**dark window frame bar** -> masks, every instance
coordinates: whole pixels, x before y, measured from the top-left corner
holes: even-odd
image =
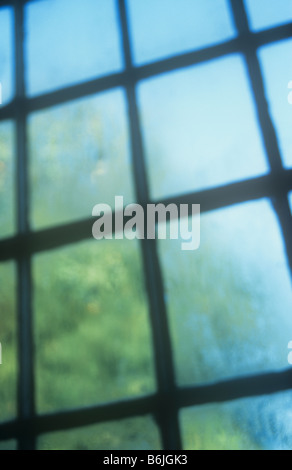
[[[14,6],[15,24],[15,70],[16,92],[14,101],[0,109],[0,121],[12,119],[16,124],[17,160],[18,231],[16,236],[0,241],[0,261],[16,259],[18,270],[19,372],[18,419],[0,425],[0,440],[17,438],[20,449],[35,448],[37,435],[44,433],[150,413],[156,417],[165,449],[180,449],[182,445],[178,419],[179,410],[184,407],[232,400],[245,397],[272,394],[292,388],[292,370],[228,380],[217,383],[191,387],[177,387],[175,383],[171,344],[164,295],[163,282],[155,240],[141,242],[151,318],[158,390],[156,394],[146,397],[47,415],[35,415],[33,361],[31,258],[33,254],[90,238],[92,219],[31,233],[28,220],[29,191],[27,170],[26,117],[32,112],[117,87],[126,89],[137,201],[144,206],[150,201],[143,146],[136,97],[136,86],[141,80],[182,68],[198,64],[234,53],[242,53],[248,68],[248,74],[258,115],[259,129],[263,137],[271,171],[268,175],[197,192],[165,199],[161,202],[191,203],[202,202],[202,213],[242,202],[267,197],[272,201],[282,232],[290,269],[292,274],[292,221],[287,193],[292,189],[291,175],[292,171],[283,169],[276,133],[268,109],[260,67],[256,54],[258,47],[292,37],[292,23],[255,33],[250,31],[244,6],[242,0],[229,0],[239,37],[224,43],[137,67],[132,62],[127,15],[124,0],[117,0],[125,61],[125,71],[32,98],[26,98],[24,82],[23,29],[23,10],[26,0],[0,2],[0,6]]]
[[[125,88],[129,80],[128,72],[124,70],[123,71],[107,75],[83,82],[79,84],[69,85],[63,88],[33,97],[25,97],[20,104],[16,99],[0,108],[0,121],[14,118],[16,108],[21,105],[25,114],[29,114],[33,112],[42,110],[69,102],[95,94],[107,91],[117,87]],[[130,80],[136,83],[166,73],[197,65],[236,53],[244,54],[246,50],[245,37],[236,37],[228,41],[190,52],[178,54],[168,58],[155,61],[148,64],[132,67]],[[285,40],[291,39],[292,22],[287,24],[271,28],[267,30],[255,32],[250,31],[248,35],[250,42],[255,49]]]
[[[160,399],[159,394],[148,395],[148,396],[108,403],[65,411],[39,415],[27,422],[17,420],[1,423],[0,428],[0,441],[4,440],[19,439],[29,426],[31,432],[38,436],[54,432],[70,430],[118,420],[151,415],[159,413]],[[210,384],[205,384],[197,386],[177,387],[175,391],[177,403],[180,409],[211,404],[219,404],[244,399],[273,395],[292,390],[292,369],[284,371],[241,377]]]

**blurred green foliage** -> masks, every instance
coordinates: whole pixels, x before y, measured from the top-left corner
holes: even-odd
[[[96,403],[148,393],[155,390],[150,332],[140,259],[136,244],[129,241],[113,241],[98,242],[92,241],[37,256],[34,263],[37,379],[37,399],[39,411],[47,411]]]
[[[0,236],[5,237],[11,235],[15,228],[14,205],[15,196],[14,187],[14,174],[15,162],[13,156],[13,139],[14,135],[13,130],[13,126],[11,122],[5,122],[0,124]]]
[[[0,264],[0,341],[2,345],[2,365],[0,365],[0,420],[6,420],[15,417],[16,411],[16,382],[17,364],[16,333],[15,283],[15,271],[12,263]]]
[[[108,450],[159,450],[161,446],[158,430],[153,421],[150,417],[146,417],[136,418],[101,424],[75,430],[41,436],[38,441],[38,448],[42,450]]]

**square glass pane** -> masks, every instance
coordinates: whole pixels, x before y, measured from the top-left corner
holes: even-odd
[[[173,194],[192,191],[239,180],[258,175],[267,171],[267,166],[258,127],[252,98],[246,77],[246,71],[241,58],[236,55],[172,73],[144,82],[139,89],[140,110],[143,124],[143,133],[152,193],[155,199]]]
[[[292,96],[292,40],[288,40],[260,49],[259,55],[264,74],[264,80],[269,107],[273,119],[276,126],[281,151],[283,156],[284,164],[287,168],[292,166]]]
[[[144,417],[100,424],[72,430],[45,435],[39,438],[37,447],[41,450],[131,450],[157,450],[161,449],[160,440],[158,430],[151,417]]]
[[[0,238],[12,235],[15,230],[15,195],[14,184],[15,172],[14,149],[14,125],[10,122],[2,122],[0,125]]]
[[[1,33],[0,50],[0,81],[2,100],[2,104],[0,95],[0,106],[7,103],[12,99],[13,91],[13,23],[13,16],[11,8],[0,8],[0,29]]]
[[[235,29],[231,18],[229,6],[226,0],[173,0],[149,0],[145,1],[127,0],[128,5],[135,63],[142,63],[207,46],[229,39],[235,35]]]
[[[227,403],[201,406],[186,409],[181,412],[181,420],[184,446],[185,450],[291,450],[292,446],[291,408],[292,404],[291,391],[266,397],[249,398]]]
[[[0,381],[1,385],[0,390],[0,421],[5,421],[16,417],[16,405],[17,355],[16,309],[15,300],[15,290],[16,292],[14,264],[10,263],[0,264],[0,310],[1,314],[0,321],[0,340],[2,352],[2,364],[0,364]]]
[[[250,26],[254,30],[259,30],[284,24],[292,21],[292,5],[291,0],[245,0]]]
[[[153,372],[152,349],[144,284],[138,247],[135,242],[126,240],[110,240],[101,242],[91,241],[37,256],[34,265],[35,303],[36,330],[37,405],[40,412],[99,403],[146,394],[155,390],[155,380]]]
[[[160,253],[165,281],[168,310],[169,311],[178,384],[198,384],[215,381],[240,375],[250,374],[280,369],[288,367],[287,354],[287,345],[292,339],[292,318],[291,314],[292,298],[291,280],[281,235],[274,212],[268,201],[263,201],[248,203],[201,215],[201,244],[199,249],[193,252],[181,251],[180,241],[174,240],[160,241]]]
[[[27,75],[28,94],[33,95],[104,75],[121,69],[122,64],[119,41],[119,34],[114,0],[48,0],[31,2],[26,7],[26,28],[27,32],[26,43]]]
[[[88,99],[82,100],[35,114],[29,119],[29,138],[31,162],[32,210],[32,225],[37,228],[57,224],[61,224],[78,219],[91,217],[93,207],[100,202],[114,206],[116,195],[123,196],[125,204],[134,202],[131,174],[131,166],[129,144],[124,95],[118,90]]]

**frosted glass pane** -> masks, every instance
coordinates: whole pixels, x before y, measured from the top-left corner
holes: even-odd
[[[289,94],[292,92],[292,39],[272,45],[261,49],[259,55],[263,69],[265,86],[270,109],[276,128],[284,163],[286,167],[292,167],[292,134],[291,130],[292,126],[292,99]]]
[[[246,71],[241,58],[236,55],[212,62],[201,66],[194,67],[145,82],[139,86],[139,100],[143,126],[143,134],[151,186],[152,196],[158,198],[178,193],[191,191],[235,181],[265,173],[267,166],[258,127],[252,98],[246,78]]]
[[[114,206],[116,195],[124,196],[124,204],[134,202],[128,132],[124,95],[119,91],[114,91],[88,99],[75,102],[31,115],[29,122],[29,145],[31,157],[31,165],[30,172],[32,192],[32,222],[34,227],[44,227],[55,224],[61,224],[82,218],[91,218],[93,206],[101,202]]]
[[[15,230],[15,189],[14,185],[15,175],[14,146],[13,137],[14,139],[14,128],[12,122],[2,122],[0,125],[0,238],[9,236],[13,234]]]
[[[246,5],[251,27],[254,30],[258,30],[275,26],[292,21],[292,5],[291,0],[245,0]]]
[[[15,283],[15,276],[14,265],[11,263],[0,264],[0,310],[1,314],[0,321],[0,341],[2,348],[2,363],[0,366],[0,381],[1,385],[0,390],[0,421],[5,421],[16,417],[17,371],[17,352],[16,339],[17,333],[16,316],[15,293],[16,288]]]
[[[26,8],[26,22],[27,38],[26,43],[27,73],[28,94],[35,94],[72,84],[120,70],[122,66],[118,33],[118,25],[116,16],[114,0],[49,0],[51,1],[30,2]]]
[[[128,5],[132,35],[134,55],[137,63],[145,62],[202,47],[229,39],[236,34],[231,17],[228,2],[224,0],[173,0],[150,0],[144,1],[128,0]]]
[[[38,448],[41,450],[159,450],[161,447],[158,430],[153,421],[150,417],[137,418],[101,424],[75,430],[45,435],[38,439]]]
[[[292,446],[291,408],[292,404],[291,391],[280,394],[264,397],[244,399],[229,403],[217,405],[209,405],[186,409],[181,412],[181,420],[184,444],[185,450],[291,450]]]
[[[6,104],[12,99],[13,91],[13,23],[13,17],[11,8],[0,8],[0,29],[1,33],[0,48],[0,83],[2,86],[2,105]],[[1,107],[1,100],[0,105]]]
[[[171,325],[171,331],[174,347],[177,379],[180,384],[211,382],[240,375],[257,373],[289,367],[287,345],[292,339],[292,318],[291,314],[292,300],[291,281],[280,231],[270,203],[264,200],[259,202],[252,202],[205,214],[201,218],[201,247],[193,252],[180,251],[180,241],[174,240],[160,241],[160,253],[166,287],[166,296]]]
[[[36,362],[37,405],[40,412],[83,406],[130,397],[143,395],[155,391],[155,382],[152,357],[152,346],[148,321],[148,313],[140,255],[137,242],[125,240],[112,240],[98,242],[94,240],[37,256],[34,263]]]

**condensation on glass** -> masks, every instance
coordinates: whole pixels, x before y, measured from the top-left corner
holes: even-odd
[[[157,450],[161,449],[159,433],[154,421],[151,417],[146,416],[100,424],[72,430],[64,432],[58,432],[41,436],[38,440],[38,448],[41,450],[105,450]]]
[[[13,263],[0,263],[0,310],[1,314],[0,321],[0,341],[2,349],[2,363],[0,366],[0,379],[1,383],[0,392],[0,421],[4,421],[16,418],[17,401],[17,342],[16,305],[15,298],[16,290],[15,267]]]
[[[268,168],[258,127],[254,105],[246,77],[246,71],[242,59],[235,55],[206,64],[171,73],[161,77],[148,80],[139,85],[139,99],[142,124],[144,145],[146,153],[152,196],[156,198],[203,189],[260,175],[267,172]]]
[[[34,95],[77,83],[121,70],[122,62],[119,38],[119,32],[114,0],[59,0],[37,1],[28,3],[25,8],[26,28],[27,33],[25,45],[27,69],[27,86],[29,95]]]
[[[181,251],[179,243],[174,240],[160,241],[159,249],[166,286],[166,295],[175,355],[176,374],[179,384],[184,385],[205,383],[244,375],[288,368],[287,344],[291,341],[292,321],[291,313],[292,297],[291,282],[281,235],[277,221],[271,205],[266,199],[258,202],[251,202],[201,215],[201,245],[198,251],[190,253]]]
[[[180,412],[184,446],[185,450],[290,450],[292,446],[291,410],[292,402],[291,391],[270,396],[244,399],[222,404],[214,404],[184,409]]]
[[[12,59],[13,51],[13,15],[12,10],[9,6],[4,8],[0,8],[0,29],[1,33],[0,50],[0,80],[1,92],[0,107],[8,103],[13,97],[13,92],[14,88],[13,83],[13,63]]]
[[[127,0],[133,43],[134,61],[139,64],[200,48],[208,46],[231,39],[236,34],[227,0],[195,0],[149,0],[145,1]]]
[[[246,5],[251,29],[256,30],[260,30],[278,26],[292,21],[292,4],[290,0],[244,0]]]
[[[32,224],[35,228],[45,227],[91,217],[93,207],[100,202],[114,206],[116,195],[123,196],[125,204],[134,202],[134,195],[124,94],[119,89],[95,97],[80,100],[31,115],[29,119],[29,136]]]
[[[88,405],[147,394],[155,391],[155,381],[153,367],[152,346],[141,262],[137,242],[122,240],[97,241],[93,240],[36,256],[33,271],[35,299],[34,303],[35,315],[37,409],[42,412]]]
[[[261,63],[266,91],[267,98],[269,103],[269,109],[275,124],[281,152],[283,157],[284,166],[292,168],[292,100],[290,96],[292,89],[292,39],[283,41],[264,47],[259,50],[259,56]]]

